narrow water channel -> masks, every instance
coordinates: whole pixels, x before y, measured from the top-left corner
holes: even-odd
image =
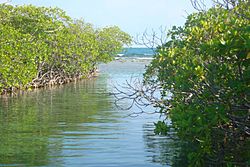
[[[113,90],[112,84],[120,84],[134,76],[141,77],[145,66],[150,61],[122,62],[118,61],[103,65],[100,65],[100,75],[94,79],[86,80],[61,86],[33,91],[20,96],[8,98],[0,97],[0,166],[73,166],[110,167],[114,166],[129,167],[142,167],[167,166],[166,163],[167,154],[162,146],[166,146],[165,139],[161,137],[154,136],[153,129],[153,122],[158,121],[159,115],[141,115],[135,118],[127,117],[129,111],[121,111],[114,106],[114,98],[108,94]]]

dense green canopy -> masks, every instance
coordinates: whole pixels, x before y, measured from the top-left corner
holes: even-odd
[[[168,34],[170,40],[165,44],[159,47],[155,58],[148,68],[145,74],[145,82],[151,84],[158,82],[162,88],[161,95],[165,105],[161,110],[173,123],[166,128],[162,127],[162,123],[156,124],[156,130],[159,134],[167,129],[174,129],[182,141],[190,143],[190,149],[187,153],[190,166],[204,166],[208,163],[213,166],[217,166],[249,165],[250,154],[249,150],[250,146],[249,138],[250,132],[250,103],[249,99],[250,63],[250,10],[248,1],[238,1],[231,9],[226,9],[218,6],[205,11],[189,15],[185,24],[183,27],[173,27]],[[173,98],[165,98],[168,94],[170,90]]]
[[[37,7],[29,5],[27,6],[15,6],[0,4],[0,63],[0,93],[3,92],[13,91],[13,88],[21,88],[38,87],[47,85],[60,84],[71,81],[77,78],[86,77],[95,69],[95,65],[100,62],[107,62],[112,60],[114,54],[120,51],[124,44],[129,44],[131,40],[130,36],[115,26],[98,29],[94,29],[92,25],[81,20],[74,20],[64,13],[64,11],[58,8]]]

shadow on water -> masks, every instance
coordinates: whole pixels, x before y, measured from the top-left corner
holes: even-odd
[[[144,134],[143,136],[146,150],[152,154],[151,159],[152,162],[161,164],[165,166],[174,166],[179,167],[179,166],[183,167],[187,166],[187,157],[182,156],[181,151],[183,144],[176,136],[174,132],[171,134],[167,136],[163,136],[155,135],[154,130],[154,125],[152,124],[145,124],[143,127]]]
[[[202,166],[215,167],[220,167],[224,166],[231,167],[250,167],[250,153],[249,149],[250,145],[249,139],[247,142],[241,141],[232,141],[226,142],[222,131],[214,131],[210,146],[211,148],[210,154],[206,154],[202,157],[195,156],[203,151],[200,147],[198,141],[179,140],[175,132],[171,130],[170,131],[167,136],[161,136],[155,135],[154,130],[154,126],[151,124],[145,124],[143,128],[144,136],[143,136],[146,149],[149,152],[151,152],[151,160],[152,162],[175,167],[201,166],[200,164],[191,164],[191,163],[201,162]],[[221,145],[224,147],[217,147]]]

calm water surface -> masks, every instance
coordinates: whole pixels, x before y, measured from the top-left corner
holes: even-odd
[[[100,74],[97,78],[68,84],[60,87],[55,87],[51,89],[42,89],[24,94],[24,95],[12,98],[0,98],[0,166],[78,166],[103,167],[107,166],[136,167],[167,166],[165,163],[168,156],[162,149],[166,150],[165,138],[154,136],[153,131],[153,122],[157,122],[159,115],[142,115],[135,118],[127,117],[128,112],[118,110],[114,104],[114,98],[108,94],[113,90],[112,84],[116,83],[119,84],[123,83],[126,79],[130,79],[131,75],[135,76],[139,76],[143,73],[145,65],[148,61],[134,62],[121,62],[117,61],[106,65],[100,65]]]

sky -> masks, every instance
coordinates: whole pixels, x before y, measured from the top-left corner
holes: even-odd
[[[192,6],[190,0],[11,0],[10,3],[14,5],[32,4],[38,6],[49,6],[62,8],[69,15],[74,18],[83,18],[87,22],[94,24],[97,28],[106,26],[117,25],[124,31],[135,37],[135,36],[140,35],[147,30],[151,32],[153,30],[159,34],[160,32],[160,27],[165,27],[168,29],[175,25],[183,25],[187,16],[195,11]],[[0,2],[7,1],[5,0],[0,0]]]

